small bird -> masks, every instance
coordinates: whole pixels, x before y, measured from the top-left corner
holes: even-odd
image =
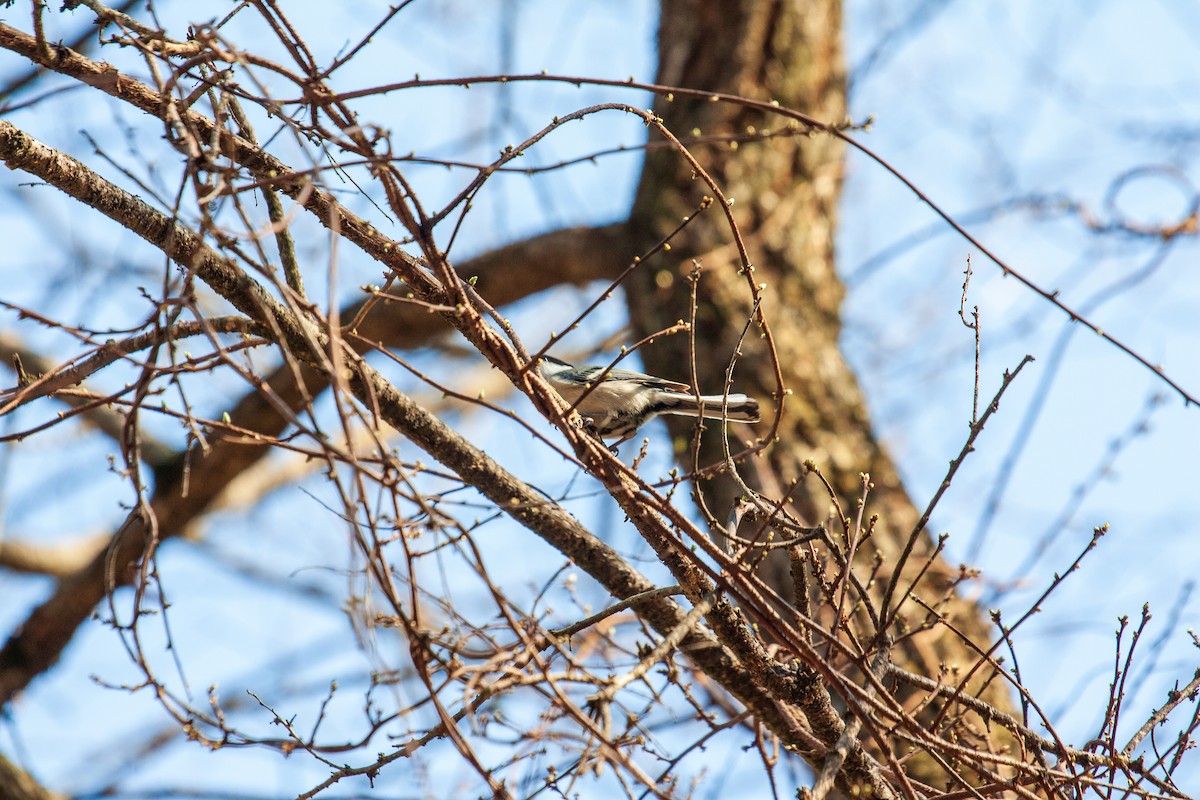
[[[542,356],[538,370],[564,400],[573,405],[594,433],[603,438],[619,438],[613,448],[630,439],[642,425],[659,414],[672,414],[751,423],[760,421],[759,402],[744,394],[696,396],[688,385],[632,371],[613,369],[605,373],[605,368],[600,366],[577,367],[551,356]]]

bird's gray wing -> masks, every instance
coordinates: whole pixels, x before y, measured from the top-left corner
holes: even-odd
[[[636,382],[642,385],[666,391],[686,393],[692,393],[690,385],[628,370],[613,369],[605,376],[604,381],[622,380]],[[599,374],[604,369],[596,366],[594,374]]]

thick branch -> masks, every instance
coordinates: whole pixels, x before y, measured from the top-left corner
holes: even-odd
[[[4,756],[0,754],[0,798],[7,800],[65,800],[65,796],[51,791],[42,786],[31,776],[13,764]]]

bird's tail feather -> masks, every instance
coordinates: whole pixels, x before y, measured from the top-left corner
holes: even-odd
[[[661,400],[662,406],[657,413],[698,416],[703,406],[703,417],[707,419],[725,419],[744,422],[757,422],[761,419],[758,400],[739,393],[738,394],[702,396],[698,398],[692,395],[676,394],[665,395]]]

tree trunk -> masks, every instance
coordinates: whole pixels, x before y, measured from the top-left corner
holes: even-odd
[[[772,330],[786,389],[777,442],[741,469],[749,485],[776,499],[791,491],[792,511],[811,525],[829,517],[829,495],[804,466],[810,458],[831,483],[846,514],[853,518],[863,489],[861,473],[869,473],[872,483],[865,515],[879,515],[874,534],[855,562],[865,582],[879,557],[884,580],[873,581],[877,600],[920,517],[902,486],[894,464],[873,432],[863,394],[839,350],[840,307],[845,292],[835,269],[836,208],[843,180],[845,145],[824,132],[771,137],[730,145],[728,139],[784,129],[788,120],[734,103],[676,96],[657,99],[654,111],[677,137],[716,137],[718,144],[691,143],[688,149],[734,203],[732,210],[753,264],[755,282],[768,285],[763,311]],[[772,101],[835,125],[846,117],[846,87],[840,0],[662,0],[657,83]],[[695,329],[697,378],[702,390],[718,392],[752,310],[730,232],[716,205],[671,239],[671,251],[649,260],[628,286],[631,317],[641,337],[690,317],[688,277],[696,258],[702,265]],[[670,233],[710,190],[675,148],[649,149],[630,223],[643,251]],[[947,626],[937,625],[910,637],[905,634],[928,624],[926,610],[909,601],[889,632],[900,644],[893,656],[906,669],[956,685],[955,672],[970,668],[978,658]],[[974,641],[986,647],[990,631],[978,608],[952,594],[959,571],[933,555],[933,540],[923,531],[903,568],[897,598],[923,567],[929,567],[915,593]],[[760,397],[765,411],[759,431],[765,431],[778,401],[774,368],[764,341],[751,326],[734,371],[733,387]],[[662,337],[642,351],[649,371],[678,379],[689,357],[687,336]],[[724,520],[740,490],[731,478],[722,476],[701,483],[704,500],[717,519]],[[777,549],[759,566],[781,596],[793,596],[785,553]],[[692,464],[686,445],[693,422],[673,417],[670,424],[682,465]],[[707,432],[700,463],[720,461],[719,430]],[[991,680],[984,698],[1002,708],[1012,707],[998,681]],[[934,769],[915,777],[938,784],[944,773]],[[898,689],[910,707],[926,698]],[[730,426],[731,439],[746,438],[742,429]]]

